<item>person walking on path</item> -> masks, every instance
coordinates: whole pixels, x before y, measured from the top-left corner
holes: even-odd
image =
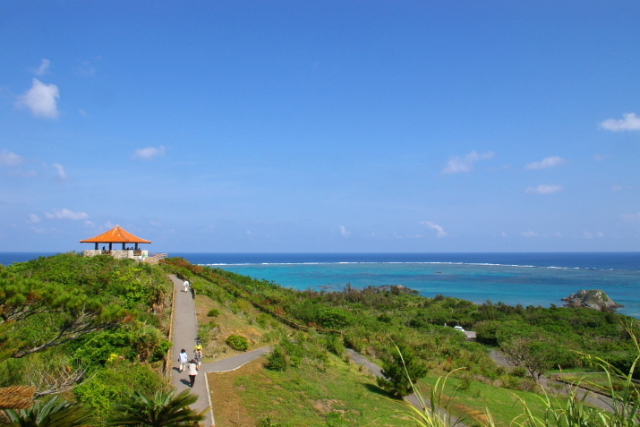
[[[201,367],[203,356],[202,346],[199,343],[194,349],[194,358],[197,364],[198,371]]]
[[[184,293],[189,292],[190,284],[188,280],[185,280],[183,284],[184,288]]]
[[[179,372],[183,372],[188,361],[188,356],[185,349],[182,349],[179,355],[178,360],[180,364],[179,368]]]
[[[193,359],[189,361],[188,370],[188,374],[190,381],[190,386],[193,388],[195,381],[196,376],[198,373],[196,361],[197,360]]]

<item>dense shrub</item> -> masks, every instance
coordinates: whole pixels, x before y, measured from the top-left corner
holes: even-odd
[[[213,308],[209,310],[207,314],[208,317],[216,317],[220,315],[220,311],[218,309],[214,308]]]
[[[381,373],[384,377],[378,377],[377,380],[378,385],[392,394],[397,397],[402,397],[412,393],[414,384],[421,378],[427,374],[427,369],[423,362],[419,359],[411,349],[407,347],[398,347],[396,352],[391,357],[383,358],[383,368]]]
[[[228,346],[237,351],[247,351],[249,346],[247,338],[243,336],[237,335],[229,335],[225,341]]]
[[[108,369],[102,369],[98,371],[88,380],[84,382],[74,389],[74,393],[78,401],[82,403],[94,411],[100,420],[106,419],[115,405],[125,402],[134,391],[139,391],[149,393],[165,389],[166,385],[160,376],[145,365],[116,359],[108,363]]]
[[[346,350],[345,346],[343,342],[342,336],[335,334],[328,334],[324,339],[325,345],[328,351],[338,356],[342,356]]]
[[[285,371],[289,365],[285,351],[282,347],[276,347],[267,357],[267,362],[265,365],[266,369],[277,371]]]

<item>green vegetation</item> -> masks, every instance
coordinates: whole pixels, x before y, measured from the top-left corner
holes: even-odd
[[[170,316],[168,305],[172,286],[163,268],[126,260],[117,260],[107,256],[87,258],[71,253],[15,264],[0,270],[0,387],[28,384],[36,385],[36,403],[33,408],[5,413],[10,417],[39,418],[39,424],[25,424],[21,421],[12,421],[18,425],[85,425],[81,414],[90,413],[92,417],[86,424],[101,427],[116,405],[129,401],[134,390],[153,392],[166,389],[167,385],[161,374],[164,358],[171,344],[166,338]],[[78,418],[77,424],[71,417],[61,424],[54,420],[67,412]],[[55,411],[57,415],[46,415]]]
[[[30,425],[28,418],[47,418],[46,425],[55,425],[55,417],[79,416],[76,421],[68,417],[65,425],[137,425],[195,425],[197,414],[184,412],[190,398],[172,393],[161,374],[170,343],[167,339],[172,285],[166,276],[170,271],[190,281],[195,291],[200,326],[199,335],[209,361],[270,344],[274,350],[248,373],[235,372],[224,398],[236,397],[230,408],[255,425],[273,426],[442,425],[436,411],[413,413],[413,421],[404,410],[397,413],[399,398],[418,388],[473,426],[507,426],[518,416],[515,426],[637,426],[638,391],[632,379],[640,352],[635,341],[639,329],[630,318],[611,312],[566,308],[514,307],[499,303],[476,304],[443,296],[428,299],[403,286],[355,288],[348,286],[341,292],[298,291],[217,269],[195,266],[182,259],[168,259],[166,265],[154,266],[102,256],[86,258],[70,253],[0,268],[0,387],[34,384],[37,404],[27,410],[4,410],[5,425]],[[576,396],[545,396],[537,381],[542,374],[556,368],[600,372],[599,380],[569,378],[574,383],[584,382],[615,398],[613,416],[590,408]],[[350,362],[346,348],[354,349],[382,367],[383,378],[376,380]],[[519,365],[515,369],[499,367],[489,356],[489,349],[499,349]],[[467,342],[465,335],[444,324],[461,326],[478,332],[478,342]],[[184,421],[154,423],[153,419],[180,413]]]
[[[290,377],[312,367],[321,372],[327,371],[330,354],[343,356],[345,347],[350,347],[382,365],[386,377],[378,383],[396,397],[411,391],[411,384],[428,370],[437,376],[451,373],[446,390],[447,401],[457,394],[464,394],[465,403],[456,405],[455,413],[471,417],[479,426],[493,418],[498,425],[507,425],[521,412],[514,396],[526,403],[535,417],[543,416],[546,409],[537,399],[540,388],[535,382],[544,372],[556,367],[567,369],[600,369],[582,355],[591,352],[614,366],[629,367],[638,353],[631,338],[638,330],[629,326],[631,319],[615,313],[582,309],[511,306],[488,302],[480,305],[440,295],[434,298],[425,298],[402,286],[356,289],[349,286],[339,292],[297,291],[280,287],[269,281],[258,280],[217,269],[190,265],[182,260],[173,260],[174,267],[187,277],[201,279],[199,292],[203,292],[239,313],[246,312],[247,302],[268,317],[298,331],[295,335],[280,339],[265,362],[265,367],[271,372]],[[499,348],[520,365],[513,369],[502,368],[488,357],[488,348]],[[465,336],[444,324],[463,326],[478,332],[478,343],[467,342]],[[404,366],[394,350],[395,344],[408,356]],[[273,415],[266,417],[264,422],[291,425]],[[476,417],[487,407],[495,417]]]
[[[37,401],[30,409],[17,410],[5,409],[5,413],[10,423],[9,426],[14,427],[75,427],[90,426],[92,415],[83,408],[60,399],[54,397],[46,402],[42,401]]]
[[[396,348],[397,352],[390,357],[383,359],[382,377],[377,378],[378,385],[392,394],[397,397],[403,397],[412,393],[415,385],[419,379],[423,378],[427,373],[427,369],[423,362],[419,360],[414,352],[409,348]]]
[[[174,390],[167,392],[160,391],[152,394],[147,394],[136,391],[127,402],[118,405],[115,409],[115,414],[110,417],[108,425],[115,426],[158,427],[198,427],[200,422],[204,420],[205,416],[190,409],[189,406],[197,401],[197,396],[191,394],[186,390],[176,395]]]
[[[243,351],[241,352],[247,351],[249,346],[247,338],[239,335],[231,335],[226,339],[226,343],[233,349],[237,351]]]

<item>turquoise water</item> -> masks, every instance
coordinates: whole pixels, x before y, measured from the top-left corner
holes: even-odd
[[[323,253],[317,254],[193,253],[171,253],[170,256],[181,256],[193,263],[215,266],[253,277],[276,282],[280,285],[297,289],[341,289],[348,283],[355,287],[364,287],[370,285],[403,285],[417,290],[423,295],[429,297],[442,294],[481,303],[487,301],[548,307],[552,304],[563,305],[561,299],[581,289],[601,289],[617,302],[624,305],[618,312],[640,318],[640,253],[551,253],[399,254],[339,254]],[[25,261],[46,254],[0,253],[0,264]]]
[[[618,312],[640,318],[640,271],[637,266],[638,255],[631,257],[631,262],[623,263],[613,257],[609,265],[600,259],[590,264],[600,263],[602,268],[589,267],[588,260],[582,259],[583,266],[575,267],[561,257],[539,265],[532,265],[537,261],[522,257],[520,264],[496,264],[488,256],[486,263],[470,263],[445,261],[409,262],[396,261],[390,262],[379,261],[373,262],[360,261],[352,262],[277,262],[216,265],[221,268],[260,279],[273,281],[283,286],[299,289],[334,290],[341,289],[348,283],[355,287],[386,285],[403,285],[419,291],[422,296],[432,297],[441,294],[481,303],[488,301],[548,307],[552,304],[563,306],[562,298],[581,289],[601,289],[617,302],[625,306]],[[608,266],[617,265],[615,269]]]

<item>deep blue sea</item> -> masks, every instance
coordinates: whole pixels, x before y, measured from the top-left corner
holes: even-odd
[[[332,254],[328,253],[310,254],[273,254],[170,253],[169,256],[181,256],[193,263],[213,266],[257,278],[273,281],[283,286],[299,289],[341,289],[348,283],[355,287],[364,287],[370,285],[403,285],[417,290],[423,295],[429,297],[442,294],[481,303],[487,301],[548,307],[552,304],[562,305],[562,298],[581,289],[601,289],[617,302],[624,305],[618,312],[640,318],[640,253],[489,253],[365,254]],[[0,265],[25,261],[44,254],[20,254],[0,253]]]

